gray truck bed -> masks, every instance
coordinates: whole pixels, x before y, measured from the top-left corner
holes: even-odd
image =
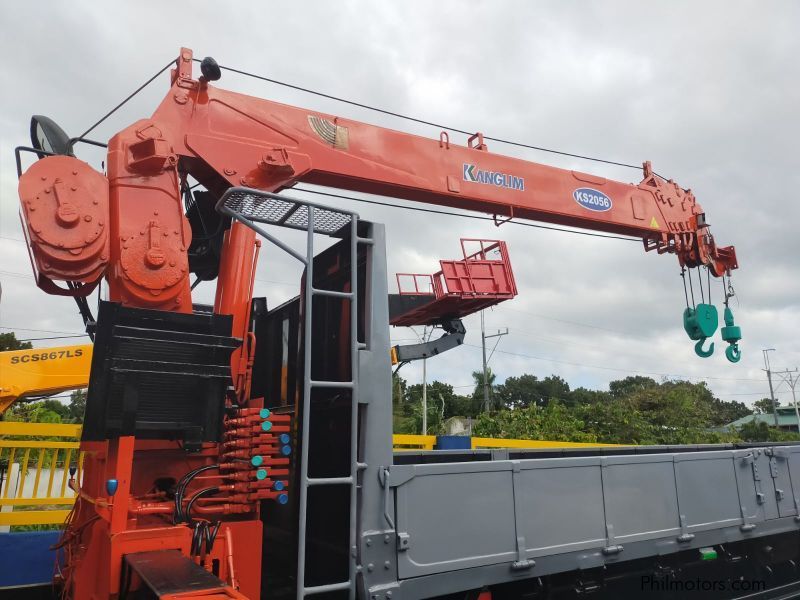
[[[740,447],[726,446],[620,449],[582,456],[580,452],[510,452],[527,458],[502,458],[503,452],[402,453],[394,456],[397,463],[388,470],[395,518],[398,588],[401,596],[411,598],[455,591],[454,587],[468,589],[491,583],[596,567],[613,563],[799,529],[797,500],[800,495],[800,446],[767,446]]]

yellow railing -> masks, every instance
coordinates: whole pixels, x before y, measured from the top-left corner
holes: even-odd
[[[80,481],[84,457],[79,448],[81,425],[8,422],[0,422],[0,462],[3,466],[2,479],[0,486],[0,526],[55,524],[63,523],[75,499],[75,494],[68,486],[70,466],[76,468],[75,481]],[[509,439],[483,438],[471,437],[472,449],[489,448],[565,448],[615,446],[611,444]],[[433,450],[437,436],[426,435],[394,434],[393,439],[394,450]]]
[[[393,437],[393,448],[396,450],[432,450],[436,442],[436,436],[428,435],[394,434]]]
[[[588,443],[539,440],[513,439],[485,438],[478,437],[471,437],[471,449],[505,448],[526,449],[568,448],[614,447],[618,444]]]
[[[620,446],[615,444],[569,442],[541,440],[510,439],[471,437],[471,449],[505,448],[528,449],[557,448],[583,448]],[[393,437],[393,446],[395,450],[433,450],[436,440],[436,436],[428,435],[396,434]]]
[[[80,481],[84,457],[79,448],[81,425],[13,422],[0,422],[0,462],[3,466],[3,476],[0,488],[0,526],[38,525],[63,523],[75,499],[75,494],[68,486],[70,467],[76,468],[75,481]]]

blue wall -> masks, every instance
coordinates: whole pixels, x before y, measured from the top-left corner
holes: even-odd
[[[7,533],[0,534],[0,584],[0,588],[27,585],[44,584],[52,582],[55,568],[55,552],[49,549],[52,545],[56,544],[61,534],[59,530],[46,531]]]

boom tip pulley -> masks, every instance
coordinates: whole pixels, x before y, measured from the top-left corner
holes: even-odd
[[[200,66],[203,77],[208,81],[218,81],[221,77],[221,69],[216,60],[212,57],[208,56],[203,59]]]

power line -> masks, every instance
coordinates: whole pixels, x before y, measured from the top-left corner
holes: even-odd
[[[552,321],[560,322],[583,327],[605,331],[607,332],[621,334],[625,336],[645,340],[645,337],[628,331],[608,328],[596,325],[560,318],[548,316],[512,308],[505,306],[501,306],[498,308],[502,309]]]
[[[27,342],[49,340],[76,338],[89,337],[88,334],[77,334],[73,335],[66,335],[58,336],[44,337],[21,339],[17,340],[20,342]]]
[[[607,349],[597,345],[586,344],[542,337],[534,333],[526,331],[514,326],[510,333],[518,338],[532,338],[547,343],[563,346],[571,346],[580,348],[584,348],[596,350],[607,350]],[[621,352],[615,349],[614,354],[629,356],[632,357],[641,358],[641,354],[629,352]],[[593,326],[577,323],[576,324],[588,327]],[[759,379],[746,379],[754,381],[762,381]],[[701,377],[695,377],[695,379],[708,379]],[[614,330],[607,329],[606,331],[614,332]],[[643,342],[648,340],[642,337]],[[527,335],[517,335],[521,333]],[[526,314],[533,314],[531,313],[523,313]]]
[[[22,399],[22,403],[33,402],[55,399],[60,399],[71,398],[72,394],[61,394],[50,396],[30,396]],[[85,389],[84,387],[80,389]]]
[[[299,284],[275,280],[264,279],[256,278],[255,281],[262,283],[274,284],[288,286],[297,287]],[[5,275],[18,277],[23,278],[32,278],[30,274],[21,273],[12,271],[0,270],[0,275]],[[16,240],[19,241],[24,243],[24,240]]]
[[[642,371],[581,363],[531,355],[501,350],[495,351],[504,354],[536,360],[585,368],[597,369],[632,374],[656,376],[667,378],[678,378],[688,380],[692,379],[703,380],[736,381],[762,381],[759,379],[749,378],[704,377],[683,375],[675,373],[669,373]],[[474,348],[481,349],[481,346],[465,343],[461,345]]]
[[[29,277],[32,281],[32,277],[29,275],[24,274],[10,271],[0,270],[0,275],[9,276],[13,277],[29,279]]]
[[[278,285],[286,286],[295,288],[299,288],[299,283],[294,283],[286,282],[275,280],[271,280],[256,278],[255,281],[261,283],[273,284]]]
[[[761,378],[736,378],[691,376],[676,374],[672,375],[658,372],[638,371],[623,369],[597,366],[565,361],[538,356],[533,356],[518,354],[518,356],[549,362],[560,363],[576,366],[601,369],[627,373],[631,373],[664,377],[677,377],[685,379],[731,381],[754,381],[761,382]],[[505,308],[519,313],[542,318],[610,332],[638,338],[647,342],[647,338],[623,331],[610,329],[579,322],[566,320],[508,308],[501,305],[499,308]],[[534,337],[555,344],[598,349],[602,349],[598,346],[542,338],[530,332],[513,327],[510,334],[528,333],[532,335],[517,335],[518,338]],[[463,345],[481,349],[480,345],[463,344]],[[628,352],[628,356],[636,356],[633,354]],[[505,350],[503,353],[514,354]]]
[[[22,331],[30,331],[40,333],[46,333],[69,334],[79,334],[80,332],[41,329],[20,327],[14,326],[15,327],[7,326],[0,326],[0,329],[12,330],[13,331],[19,330]]]
[[[475,131],[470,131],[426,120],[340,97],[263,76],[231,67],[219,65],[221,69],[306,93],[365,109],[382,114],[433,127],[448,130],[469,136],[474,135]],[[518,147],[564,156],[601,163],[641,170],[641,165],[637,165],[593,157],[515,141],[485,135],[483,139]],[[203,62],[199,59],[194,58],[194,62]],[[657,173],[654,173],[660,178],[667,179]]]

